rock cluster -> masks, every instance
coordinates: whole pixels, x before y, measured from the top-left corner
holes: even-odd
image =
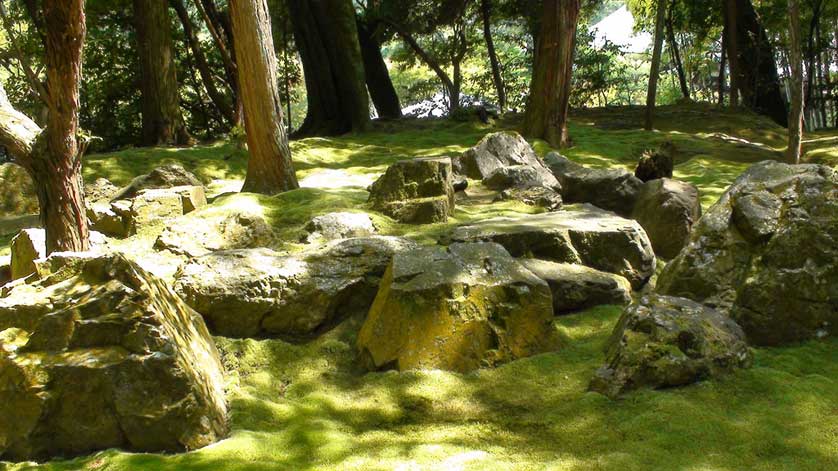
[[[391,165],[381,177],[371,185],[369,201],[374,209],[400,222],[410,224],[424,224],[445,222],[453,211],[455,202],[452,175],[452,164],[450,158],[423,158],[401,161]]]
[[[6,287],[0,301],[0,458],[17,460],[76,455],[96,450],[117,447],[138,451],[180,451],[198,448],[214,442],[226,433],[226,409],[221,366],[216,348],[200,316],[185,305],[167,285],[119,255],[82,257],[64,256],[50,261],[52,273],[38,281]]]

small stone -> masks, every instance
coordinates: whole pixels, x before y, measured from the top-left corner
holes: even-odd
[[[11,260],[10,264],[11,280],[15,280],[24,278],[36,272],[35,260],[46,257],[45,232],[43,229],[24,229],[13,238],[11,242]]]

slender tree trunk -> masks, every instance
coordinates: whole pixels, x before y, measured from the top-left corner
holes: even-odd
[[[353,4],[350,0],[287,0],[296,42],[303,65],[307,91],[308,113],[297,134],[302,136],[309,135],[332,135],[366,130],[370,124],[369,102]]]
[[[735,107],[739,105],[739,89],[741,80],[741,76],[739,63],[738,40],[738,11],[737,0],[725,0],[725,9],[724,13],[725,23],[725,41],[727,48],[727,54],[730,72],[730,107]]]
[[[194,30],[194,26],[182,0],[168,0],[176,12],[181,22],[187,42],[194,58],[196,66],[201,77],[201,80],[208,95],[218,110],[228,120],[230,128],[236,125],[236,114],[230,101],[218,88],[211,69],[207,61],[197,36]]]
[[[567,125],[576,31],[580,7],[580,0],[545,0],[541,26],[536,48],[530,94],[524,119],[523,132],[528,136],[543,139],[555,147],[567,147],[570,143]]]
[[[828,77],[828,68],[824,70],[824,57],[826,49],[823,43],[821,32],[820,24],[818,24],[816,35],[819,53],[817,54],[818,60],[818,88],[817,90],[819,109],[821,116],[821,123],[823,127],[828,127],[827,106],[827,99],[829,88],[827,83]]]
[[[291,153],[285,130],[277,80],[277,67],[267,0],[230,0],[230,10],[233,29],[236,40],[234,46],[242,99],[245,109],[245,124],[250,155],[247,174],[242,191],[267,194],[275,194],[299,187],[292,164]]]
[[[791,107],[789,121],[789,132],[788,155],[789,161],[796,164],[800,163],[803,119],[803,61],[802,54],[799,0],[788,0],[788,10],[790,21],[790,67],[792,71],[791,78]]]
[[[663,41],[666,6],[663,0],[658,0],[656,7],[657,10],[655,28],[654,43],[647,94],[645,117],[645,129],[650,132],[653,128],[653,115],[656,102],[657,84],[659,78]]]
[[[381,52],[381,44],[375,34],[376,25],[357,20],[357,27],[361,53],[363,60],[366,84],[379,117],[389,119],[396,119],[402,116],[400,101],[394,86],[388,69]]]
[[[770,118],[782,126],[788,126],[788,112],[781,88],[775,58],[774,49],[750,0],[727,0],[736,3],[729,26],[734,26],[735,32],[730,34],[728,56],[734,71],[732,75],[744,104],[754,111]]]
[[[437,76],[442,83],[445,92],[449,97],[460,95],[454,81],[436,60],[421,47],[415,37],[399,25],[395,23],[388,22],[402,39],[416,54]]]
[[[812,0],[812,5],[813,11],[809,26],[806,49],[806,74],[805,97],[805,112],[808,117],[815,118],[815,106],[814,94],[816,70],[815,35],[820,20],[821,8],[824,0]],[[810,130],[816,128],[815,123],[811,122]]]
[[[481,11],[483,26],[483,30],[484,40],[486,44],[490,62],[493,79],[498,99],[498,105],[503,113],[506,109],[506,93],[501,71],[500,62],[494,44],[491,28],[491,19],[492,7],[491,0],[481,0]]]
[[[213,0],[194,0],[193,2],[200,14],[211,35],[221,57],[224,66],[226,79],[232,94],[232,99],[234,114],[234,127],[243,125],[243,105],[240,97],[237,74],[237,68],[232,50],[233,39],[230,24],[226,19],[228,15],[219,12]]]
[[[142,144],[147,146],[162,145],[184,145],[191,143],[191,138],[185,126],[179,104],[179,92],[174,60],[174,52],[167,4],[166,0],[134,0],[134,11],[140,61],[142,100]]]
[[[690,92],[687,81],[686,76],[678,47],[677,40],[674,32],[673,17],[673,12],[675,8],[675,0],[672,0],[669,6],[666,18],[666,25],[667,41],[669,45],[677,73],[682,94],[684,98],[689,99],[690,97]]]
[[[720,64],[718,84],[718,106],[724,106],[725,99],[724,101],[726,81],[725,77],[727,64],[726,43],[727,34],[723,32],[722,37]]]

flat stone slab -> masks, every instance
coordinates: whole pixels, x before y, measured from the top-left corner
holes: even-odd
[[[441,243],[489,241],[503,245],[514,257],[537,258],[561,263],[580,264],[602,271],[619,275],[628,279],[635,290],[641,288],[655,272],[656,261],[650,240],[640,225],[635,221],[623,218],[590,205],[580,205],[568,210],[531,215],[527,214],[511,217],[496,218],[458,227],[442,239]]]
[[[581,265],[558,263],[534,259],[520,259],[521,264],[540,278],[547,282],[551,289],[555,315],[579,311],[601,305],[628,305],[631,301],[631,286],[627,279],[621,276],[597,270]]]

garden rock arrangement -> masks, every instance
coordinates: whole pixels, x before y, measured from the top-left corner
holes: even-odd
[[[175,289],[188,304],[205,317],[210,328],[215,334],[236,337],[278,336],[288,338],[305,338],[324,331],[349,315],[368,310],[376,294],[380,278],[395,253],[411,251],[417,247],[413,241],[392,237],[369,237],[337,241],[323,248],[295,255],[283,255],[268,249],[220,251],[193,259],[182,268],[176,276]]]
[[[562,196],[566,203],[589,203],[606,210],[612,211],[624,217],[630,217],[641,189],[643,182],[626,170],[618,169],[591,169],[576,163],[557,153],[552,152],[545,157],[545,162],[560,183]]]
[[[693,185],[680,181],[663,178],[649,181],[642,186],[635,205],[632,216],[644,228],[652,243],[655,253],[662,258],[671,259],[678,255],[688,241],[694,224],[701,218],[702,209],[698,189]]]
[[[686,299],[654,295],[645,297],[625,310],[606,347],[606,365],[598,370],[590,385],[591,389],[613,398],[629,390],[645,387],[658,388],[681,386],[750,366],[752,359],[743,331],[733,320],[710,308]]]
[[[546,281],[550,287],[552,293],[554,314],[558,314],[580,311],[600,305],[626,305],[630,303],[632,289],[630,283],[622,276],[607,273],[580,265],[558,263],[534,259],[519,259],[520,263],[538,277]]]
[[[221,366],[216,348],[200,316],[185,305],[165,284],[119,255],[81,257],[65,256],[50,260],[51,273],[39,281],[7,287],[0,301],[0,458],[17,460],[76,455],[102,449],[117,447],[138,451],[184,451],[211,444],[226,434],[226,410]]]
[[[303,242],[311,243],[341,239],[369,236],[375,233],[376,229],[370,216],[366,213],[336,212],[314,217],[305,227],[306,234],[302,238]]]
[[[817,165],[790,165],[774,162],[763,162],[753,166],[745,172],[695,226],[688,245],[664,270],[658,282],[658,291],[662,294],[685,297],[715,308],[735,319],[745,331],[750,342],[759,345],[778,345],[838,333],[838,172],[830,167]]]
[[[455,228],[451,233],[443,238],[442,243],[490,241],[502,245],[515,257],[537,258],[556,262],[584,265],[598,270],[623,276],[637,289],[641,288],[654,273],[656,262],[651,243],[638,223],[588,205],[583,205],[570,210],[530,215],[523,214],[512,217],[495,218]]]
[[[491,243],[464,243],[443,247],[422,247],[406,252],[396,253],[381,282],[381,286],[358,337],[358,346],[363,364],[370,370],[434,368],[463,372],[498,364],[552,350],[556,345],[553,326],[552,298],[549,286],[515,260],[499,245]]]
[[[374,209],[400,222],[410,224],[427,224],[447,221],[455,206],[451,158],[424,158],[401,161],[391,165],[379,179],[371,185],[369,201]]]

